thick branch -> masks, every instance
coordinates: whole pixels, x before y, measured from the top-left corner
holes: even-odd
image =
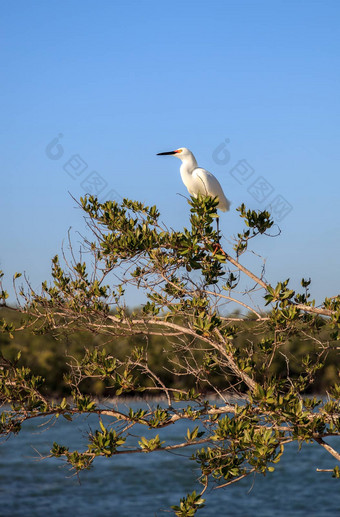
[[[199,335],[193,330],[188,327],[181,326],[177,324],[161,319],[154,318],[146,321],[150,325],[155,325],[173,329],[180,332],[190,335],[197,339],[198,339],[207,343],[214,348],[219,350],[227,360],[229,367],[238,378],[239,378],[252,390],[254,389],[256,384],[254,380],[252,379],[244,372],[237,366],[231,354],[227,354],[226,350],[210,339],[202,335]],[[137,319],[125,322],[115,316],[109,315],[108,318],[117,323],[121,324],[123,323],[134,326],[137,325],[141,325],[145,326],[146,322],[143,320],[137,320]]]
[[[323,447],[335,458],[340,462],[340,454],[328,444],[319,436],[315,436],[314,439],[317,443]]]

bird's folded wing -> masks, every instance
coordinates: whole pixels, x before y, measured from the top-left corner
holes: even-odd
[[[197,194],[199,191],[201,194],[213,197],[218,197],[220,202],[218,207],[223,211],[229,210],[230,203],[225,196],[222,188],[219,182],[215,176],[208,171],[202,168],[197,168],[192,172],[192,176],[195,181],[195,186],[197,190]]]

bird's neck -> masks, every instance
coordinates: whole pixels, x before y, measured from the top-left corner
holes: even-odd
[[[197,162],[193,154],[182,159],[182,164],[180,168],[181,173],[191,174],[196,167],[197,169]]]

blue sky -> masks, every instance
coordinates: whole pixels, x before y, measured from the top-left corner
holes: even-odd
[[[254,249],[266,259],[267,279],[274,282],[290,277],[295,287],[301,276],[313,278],[313,292],[318,301],[339,292],[339,232],[338,201],[340,182],[340,34],[338,26],[340,2],[327,0],[319,1],[238,0],[169,2],[143,1],[29,1],[3,0],[0,26],[2,75],[1,88],[1,206],[2,210],[0,266],[9,276],[16,271],[25,271],[35,287],[49,275],[51,257],[59,251],[70,227],[74,232],[83,229],[82,215],[69,193],[77,198],[89,190],[89,181],[97,180],[102,190],[98,197],[115,194],[158,205],[166,224],[178,229],[188,221],[188,205],[178,193],[187,194],[179,174],[180,161],[170,157],[157,157],[156,153],[184,146],[193,150],[199,164],[216,174],[232,204],[231,212],[221,216],[221,227],[226,238],[241,229],[236,209],[242,201],[251,209],[263,209],[280,195],[289,213],[279,221],[281,236],[275,239],[261,239]],[[260,264],[253,255],[246,262],[256,268]],[[59,148],[48,146],[60,134]]]

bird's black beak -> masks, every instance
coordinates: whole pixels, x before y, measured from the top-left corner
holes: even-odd
[[[163,155],[172,155],[176,154],[177,151],[171,151],[169,152],[157,153],[158,156]]]

